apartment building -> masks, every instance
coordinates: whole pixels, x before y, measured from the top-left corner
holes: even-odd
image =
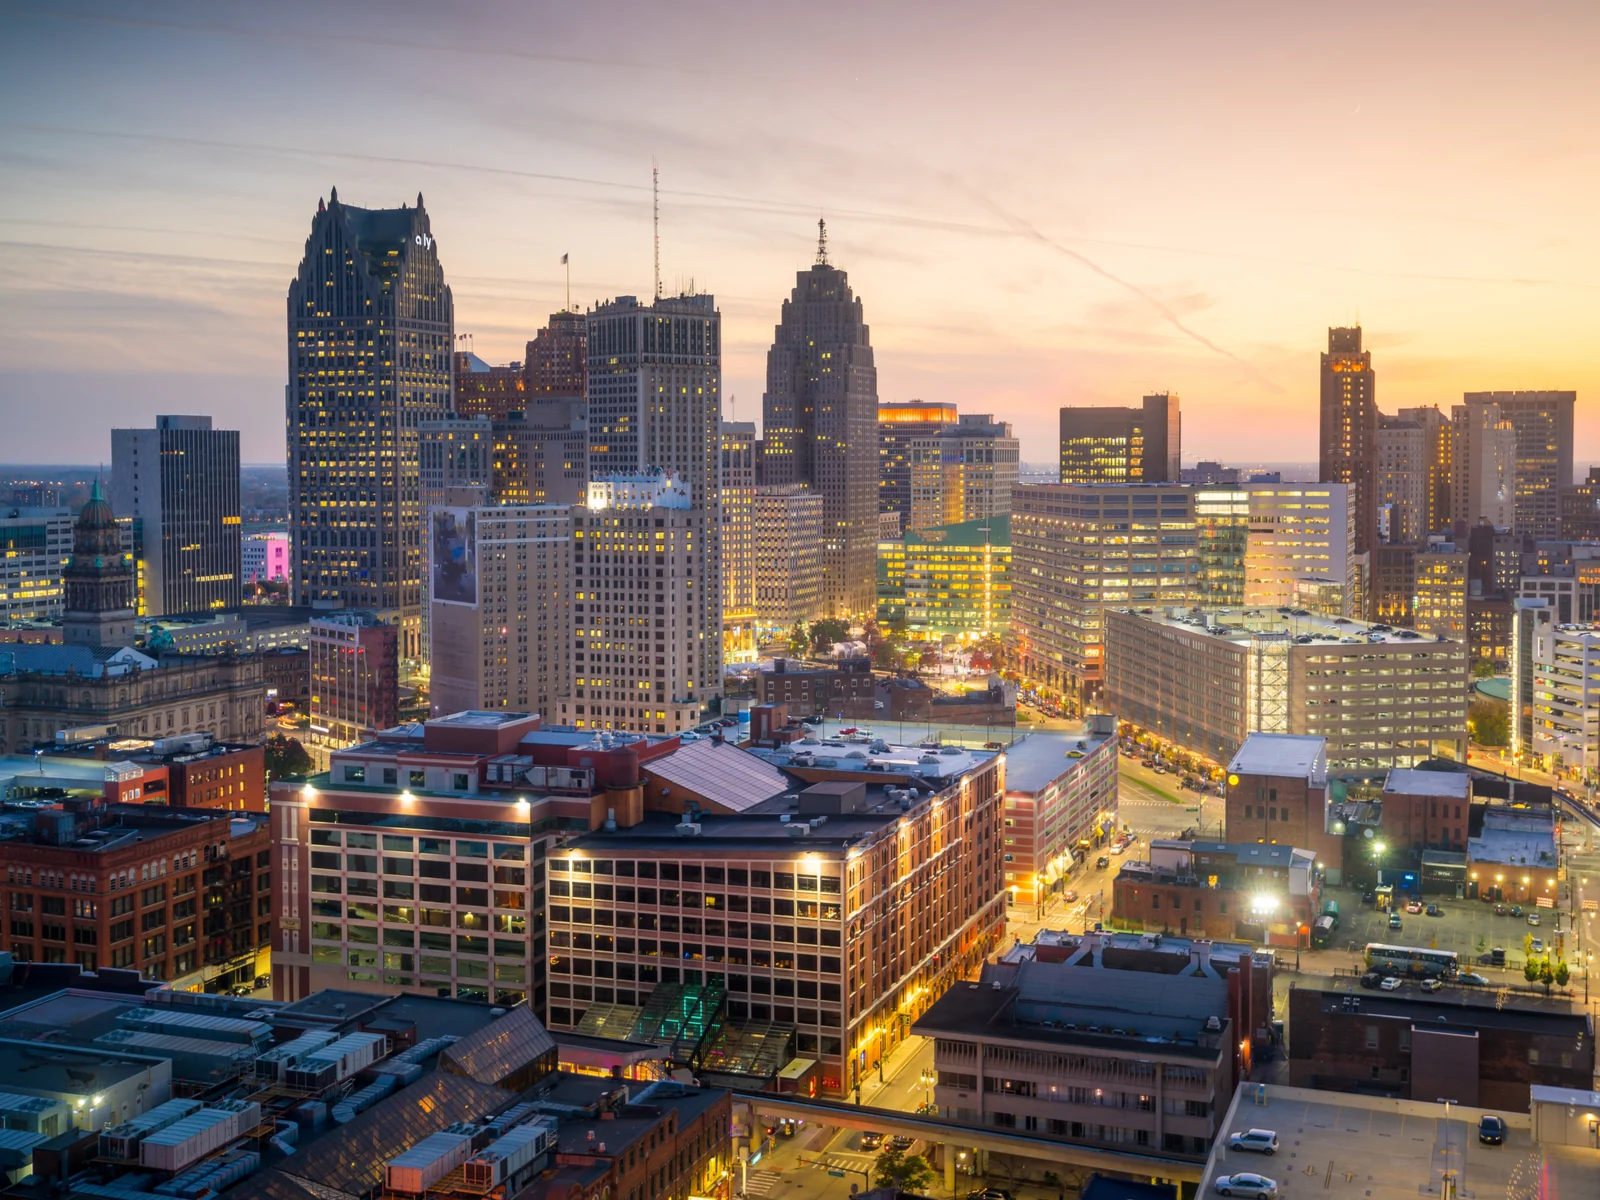
[[[1021,485],[1016,489],[1012,520],[1012,650],[1023,679],[1047,693],[1080,705],[1091,703],[1104,684],[1105,612],[1112,607],[1192,604],[1200,597],[1194,489],[1178,485]]]
[[[1117,609],[1106,615],[1106,704],[1126,720],[1219,763],[1229,761],[1252,732],[1282,733],[1326,737],[1329,769],[1335,773],[1376,772],[1396,766],[1410,766],[1441,751],[1465,759],[1468,653],[1463,643],[1313,614],[1259,609],[1196,610]]]
[[[581,728],[609,728],[659,733],[684,731],[699,723],[703,709],[721,696],[721,619],[707,619],[708,610],[720,614],[721,574],[704,575],[704,539],[708,515],[691,507],[690,487],[658,471],[590,483],[587,506],[573,509],[572,689],[555,704],[562,724]],[[708,606],[703,592],[715,588],[718,600]]]
[[[1012,905],[1039,905],[1063,891],[1076,870],[1116,829],[1118,803],[1116,717],[1097,713],[1078,731],[1031,731],[1008,745],[1003,840],[1004,884]]]
[[[67,808],[21,810],[7,807],[3,817],[14,835],[0,842],[0,870],[4,871],[6,921],[0,929],[0,947],[20,962],[75,963],[87,970],[125,968],[183,989],[218,991],[268,972],[271,897],[270,836],[264,815],[171,808],[151,803],[107,803],[85,798],[67,801]]]
[[[1108,950],[1113,938],[1087,934],[1063,961],[1022,960],[986,964],[977,982],[954,985],[913,1026],[914,1033],[934,1040],[935,1100],[942,1120],[1018,1132],[1042,1139],[1087,1144],[1189,1160],[1205,1156],[1215,1138],[1246,1056],[1237,1047],[1250,1036],[1228,1012],[1236,988],[1249,995],[1250,955],[1243,956],[1239,982],[1206,959],[1181,964],[1181,972],[1113,968]]]
[[[553,714],[558,700],[572,689],[573,530],[570,509],[564,505],[509,504],[435,509],[432,514],[430,593],[425,599],[430,655],[430,698],[434,714],[493,708]]]
[[[691,1067],[730,1054],[729,1044],[792,1040],[796,1056],[816,1060],[820,1093],[846,1097],[893,1051],[934,998],[980,965],[1003,936],[1005,903],[999,866],[1005,756],[950,747],[938,754],[880,743],[859,749],[861,760],[798,744],[741,756],[777,769],[699,771],[700,800],[678,817],[648,810],[641,821],[572,837],[550,860],[551,1027],[618,1037],[640,1027],[656,1029],[664,1013],[683,1017],[673,1059]],[[647,807],[659,803],[654,786],[646,794]]]

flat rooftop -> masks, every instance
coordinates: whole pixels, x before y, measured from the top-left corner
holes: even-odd
[[[1544,1033],[1588,1036],[1589,1018],[1566,999],[1517,993],[1500,1004],[1496,987],[1451,986],[1434,993],[1422,993],[1415,982],[1403,981],[1400,990],[1391,992],[1361,988],[1353,977],[1335,976],[1302,975],[1295,986],[1298,993],[1320,995],[1322,1012],[1356,1011],[1365,1014],[1452,1026],[1535,1030]],[[1352,1010],[1344,1006],[1353,998],[1360,1003]]]
[[[805,835],[792,834],[789,829],[805,824],[797,818],[787,823],[781,821],[778,813],[748,813],[736,815],[701,814],[695,818],[701,833],[690,837],[676,832],[680,817],[666,813],[646,813],[640,824],[611,831],[599,829],[569,839],[563,849],[601,857],[619,852],[680,847],[737,847],[741,850],[791,850],[796,855],[807,853],[842,853],[863,837],[871,836],[902,815],[897,806],[893,811],[832,815]]]
[[[1418,1200],[1418,1196],[1439,1196],[1440,1172],[1447,1168],[1459,1173],[1461,1197],[1547,1196],[1554,1197],[1594,1196],[1593,1157],[1581,1173],[1573,1160],[1539,1165],[1540,1152],[1531,1139],[1531,1119],[1527,1114],[1497,1113],[1509,1125],[1505,1145],[1483,1146],[1477,1139],[1477,1120],[1489,1110],[1452,1105],[1447,1112],[1444,1105],[1249,1083],[1241,1084],[1229,1109],[1196,1195],[1213,1197],[1216,1176],[1233,1172],[1252,1172],[1277,1180],[1280,1200],[1320,1200],[1331,1195],[1371,1200]],[[1276,1131],[1281,1145],[1275,1157],[1226,1150],[1229,1135],[1254,1128]]]
[[[1247,643],[1262,635],[1287,635],[1291,640],[1304,639],[1306,643],[1339,644],[1415,644],[1423,647],[1450,639],[1425,635],[1412,630],[1342,618],[1330,618],[1302,609],[1287,610],[1261,607],[1192,609],[1163,607],[1159,608],[1122,608],[1115,611],[1130,613],[1149,621],[1194,633],[1207,633],[1241,643]]]
[[[1281,734],[1255,732],[1248,735],[1228,766],[1229,773],[1301,778],[1315,778],[1319,783],[1326,778],[1326,739],[1318,736]]]
[[[1068,931],[1040,929],[1031,943],[1017,942],[999,957],[1002,962],[1019,962],[1037,959],[1039,950],[1046,949],[1052,956],[1062,951],[1069,956],[1086,944],[1092,949],[1098,944],[1104,965],[1116,969],[1119,958],[1140,962],[1140,969],[1149,971],[1152,960],[1141,956],[1152,955],[1162,956],[1156,962],[1170,963],[1170,967],[1153,973],[1173,973],[1186,969],[1198,950],[1205,945],[1211,962],[1224,970],[1260,952],[1264,959],[1270,958],[1271,950],[1258,951],[1252,943],[1218,941],[1142,933],[1116,933],[1112,932],[1076,934]],[[1085,965],[1091,965],[1093,960],[1085,958]]]
[[[1115,733],[1093,733],[1086,724],[1080,732],[1068,731],[1030,731],[1011,743],[1004,752],[1006,757],[1006,792],[1037,793],[1058,779],[1069,774],[1097,748],[1115,739]]]
[[[1449,772],[1424,770],[1413,768],[1391,768],[1383,789],[1385,795],[1423,796],[1465,800],[1470,796],[1471,776],[1465,772]]]
[[[993,759],[998,751],[971,749],[955,743],[927,743],[908,746],[892,744],[878,737],[848,736],[809,736],[775,749],[753,747],[748,751],[778,768],[805,767],[846,771],[879,772],[946,781],[964,774]],[[810,762],[795,763],[796,756],[809,756]]]

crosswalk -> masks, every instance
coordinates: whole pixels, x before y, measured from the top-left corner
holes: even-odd
[[[819,1159],[831,1168],[858,1172],[869,1170],[873,1161],[870,1155],[835,1152],[830,1152],[822,1155]]]
[[[750,1196],[767,1196],[773,1192],[780,1180],[780,1176],[775,1172],[763,1170],[748,1171],[745,1183],[745,1195]]]

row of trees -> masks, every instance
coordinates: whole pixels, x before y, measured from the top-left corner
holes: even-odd
[[[856,630],[840,618],[825,618],[809,623],[797,620],[786,636],[787,651],[794,657],[819,656],[829,651],[833,645],[853,639],[863,642],[875,668],[887,671],[903,671],[913,674],[938,667],[942,649],[927,642],[910,638],[901,621],[884,628],[870,617]],[[943,649],[949,653],[964,649],[971,653],[971,669],[982,671],[998,669],[1003,651],[1001,640],[995,634],[987,634],[965,648],[954,636],[944,640]]]

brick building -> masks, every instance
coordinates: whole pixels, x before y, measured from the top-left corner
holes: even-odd
[[[1382,791],[1381,838],[1388,848],[1403,854],[1414,854],[1426,850],[1465,851],[1467,847],[1472,815],[1471,778],[1464,772],[1445,772],[1397,768],[1389,772]]]
[[[1492,989],[1481,993],[1455,988],[1434,995],[1353,991],[1328,979],[1305,978],[1289,993],[1289,1082],[1293,1086],[1431,1100],[1445,1097],[1458,1104],[1526,1112],[1533,1084],[1589,1090],[1595,1064],[1592,1019],[1562,1002],[1518,997],[1501,1005]]]
[[[808,716],[817,713],[838,715],[864,703],[870,712],[874,699],[876,684],[870,660],[864,658],[845,660],[832,667],[807,667],[792,659],[775,659],[771,669],[755,671],[756,703],[783,703],[796,715]]]
[[[1328,796],[1326,739],[1315,736],[1251,733],[1229,763],[1226,777],[1225,838],[1232,843],[1256,842],[1301,847],[1313,852],[1323,867],[1338,870],[1342,864],[1342,843],[1339,836],[1328,832]]]
[[[1008,745],[1003,840],[1004,882],[1013,904],[1032,905],[1064,890],[1073,871],[1116,827],[1118,773],[1115,717],[1095,714],[1081,731],[1032,731]]]
[[[144,781],[142,803],[178,807],[261,813],[266,811],[265,744],[216,742],[207,733],[159,739],[153,742],[107,737],[60,747],[59,753],[143,769]],[[122,798],[107,794],[108,802]]]
[[[0,929],[0,946],[20,961],[75,962],[89,971],[109,966],[138,970],[147,978],[171,981],[176,988],[218,990],[268,971],[271,891],[268,827],[265,820],[249,815],[174,809],[146,804],[102,804],[70,799],[68,808],[31,810],[16,837],[0,842],[0,870],[4,871],[5,926]]]
[[[298,713],[308,713],[310,697],[310,666],[309,649],[302,647],[282,647],[262,652],[260,656],[263,680],[266,690],[267,702],[281,705],[292,704]]]
[[[1113,906],[1110,923],[1117,928],[1218,938],[1241,938],[1276,945],[1306,945],[1317,910],[1318,894],[1313,853],[1289,845],[1167,841],[1159,839],[1151,841],[1149,861],[1125,861],[1113,882]]]

